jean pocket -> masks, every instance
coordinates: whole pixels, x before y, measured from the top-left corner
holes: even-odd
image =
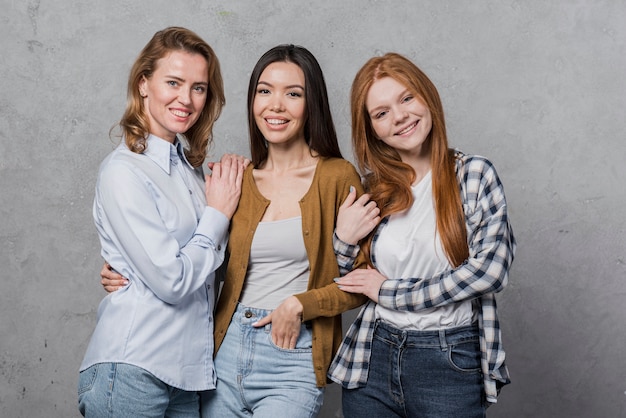
[[[468,341],[448,346],[448,360],[451,367],[455,370],[462,372],[469,373],[480,372],[481,368],[481,355],[479,342],[477,339],[472,341]]]
[[[305,329],[303,326],[296,342],[296,346],[294,349],[284,348],[277,346],[274,342],[272,338],[271,330],[267,334],[270,346],[276,350],[285,353],[312,353],[312,339],[311,330]]]
[[[78,393],[79,395],[88,391],[92,389],[96,380],[98,371],[98,364],[95,364],[84,370],[79,373],[78,386]]]

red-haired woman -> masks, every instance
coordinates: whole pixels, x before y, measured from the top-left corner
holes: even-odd
[[[382,221],[368,233],[357,233],[371,218],[368,207],[353,196],[340,209],[334,245],[344,276],[336,282],[343,291],[367,295],[369,299],[348,332],[330,368],[329,377],[343,386],[343,410],[345,418],[366,416],[405,417],[482,417],[489,402],[495,402],[500,387],[509,382],[494,295],[505,288],[516,245],[509,220],[503,187],[493,165],[483,157],[467,155],[448,148],[442,104],[435,86],[421,70],[403,56],[391,53],[370,59],[356,75],[351,92],[353,143],[357,163],[365,178],[365,188],[379,207]],[[372,269],[351,269],[358,251],[367,253]]]

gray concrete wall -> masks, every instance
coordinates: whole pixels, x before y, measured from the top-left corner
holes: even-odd
[[[228,151],[247,154],[245,99],[249,74],[259,55],[277,43],[303,44],[317,56],[326,74],[342,149],[351,160],[348,91],[355,72],[371,55],[393,50],[409,56],[428,73],[439,88],[446,110],[451,144],[468,152],[486,155],[496,164],[507,191],[511,216],[519,245],[508,287],[498,300],[513,383],[503,390],[499,403],[489,410],[489,417],[626,417],[626,303],[626,216],[623,208],[626,203],[624,158],[626,154],[626,3],[622,0],[523,1],[511,0],[456,1],[439,0],[193,1],[136,0],[78,1],[0,0],[0,417],[75,417],[77,369],[95,322],[95,310],[104,293],[99,284],[100,250],[90,212],[98,163],[113,147],[107,132],[124,110],[126,77],[134,57],[155,31],[169,25],[188,26],[209,41],[220,57],[226,83],[227,105],[215,131],[214,157]],[[330,386],[322,417],[340,417],[340,391]]]

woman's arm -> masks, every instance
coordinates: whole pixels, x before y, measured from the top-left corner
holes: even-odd
[[[244,169],[249,164],[250,160],[243,156],[232,154],[225,154],[219,163],[213,162],[208,163],[210,170],[220,170],[220,175],[211,176],[207,176],[206,195],[208,205],[213,207],[223,213],[230,219],[236,207],[240,193],[241,177]],[[124,277],[113,269],[106,261],[100,273],[102,287],[109,293],[116,291],[128,284],[128,279]],[[224,186],[226,189],[226,193],[230,193],[230,198],[225,197]],[[221,178],[222,171],[224,171],[224,178]],[[241,165],[240,170],[236,165]],[[215,184],[211,188],[211,183]]]
[[[356,216],[357,212],[364,219],[363,223],[374,221],[369,227],[373,228],[378,221],[378,209],[373,202],[369,203],[369,196],[364,194],[360,178],[353,165],[344,160],[340,173],[333,174],[334,183],[335,215],[337,219],[333,219],[334,231],[337,231],[339,221],[344,225],[351,225],[345,222],[347,216]],[[323,285],[294,296],[299,300],[303,307],[302,318],[306,321],[320,317],[332,317],[359,306],[366,302],[367,298],[362,295],[346,293],[341,290],[334,281],[336,277],[330,276]],[[367,266],[367,261],[363,253],[357,253],[354,259],[350,261],[350,268],[363,268]],[[354,233],[343,228],[343,231],[354,239],[358,239]],[[329,232],[330,245],[333,246],[333,237],[336,233]],[[365,231],[362,226],[358,226],[359,231],[362,235]],[[332,253],[335,257],[335,261],[339,261],[333,249]],[[360,221],[356,221],[352,226],[357,226]],[[338,273],[342,273],[341,262]],[[333,262],[329,258],[326,262]],[[355,196],[361,196],[358,200]]]
[[[462,197],[468,229],[469,257],[462,265],[432,277],[424,278],[412,278],[404,280],[390,279],[383,282],[379,294],[379,305],[393,309],[413,311],[476,298],[488,293],[500,292],[506,286],[508,279],[508,272],[513,261],[516,244],[512,229],[510,225],[504,190],[493,165],[487,159],[470,157],[465,161],[460,174]]]
[[[384,307],[397,310],[414,311],[480,297],[485,294],[499,292],[506,286],[509,271],[514,255],[516,244],[509,221],[506,202],[502,186],[493,166],[485,159],[470,160],[467,162],[466,173],[461,176],[463,180],[462,189],[465,213],[468,226],[469,257],[462,265],[431,277],[416,277],[404,279],[385,278],[374,270],[349,273],[338,282],[344,291],[364,293]],[[376,285],[380,287],[379,291],[375,292]]]
[[[342,276],[346,274],[353,269],[360,249],[358,242],[369,234],[380,223],[380,210],[374,201],[370,200],[370,194],[363,194],[357,199],[356,187],[350,185],[350,192],[340,207],[337,219],[337,225],[333,237],[333,246],[340,272]]]
[[[141,280],[160,300],[174,304],[206,284],[206,278],[222,263],[228,234],[228,217],[234,209],[240,188],[240,164],[231,164],[213,171],[211,178],[211,191],[207,190],[207,197],[216,201],[220,195],[223,200],[217,208],[206,206],[191,237],[185,244],[181,245],[166,225],[150,190],[146,186],[145,176],[128,163],[111,164],[102,171],[98,184],[94,208],[103,246],[103,257],[115,267],[115,258],[123,258],[128,267],[119,271],[131,280]]]

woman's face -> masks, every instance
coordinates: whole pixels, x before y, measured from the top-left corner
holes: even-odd
[[[401,83],[390,77],[375,80],[369,90],[366,99],[366,106],[371,122],[372,127],[378,139],[397,150],[404,162],[406,156],[424,156],[428,149],[423,146],[432,128],[432,120],[430,111],[420,98],[416,97]]]
[[[150,124],[150,133],[163,139],[173,142],[176,134],[185,132],[191,128],[198,119],[207,99],[208,79],[208,64],[203,55],[181,51],[172,51],[157,61],[156,69],[150,78],[143,78],[139,84],[140,93],[143,97],[145,111]]]
[[[274,62],[266,67],[260,76],[256,88],[253,105],[253,112],[257,126],[266,140],[271,144],[287,144],[299,140],[304,140],[304,130],[306,118],[305,78],[303,72],[299,66],[290,62]]]

